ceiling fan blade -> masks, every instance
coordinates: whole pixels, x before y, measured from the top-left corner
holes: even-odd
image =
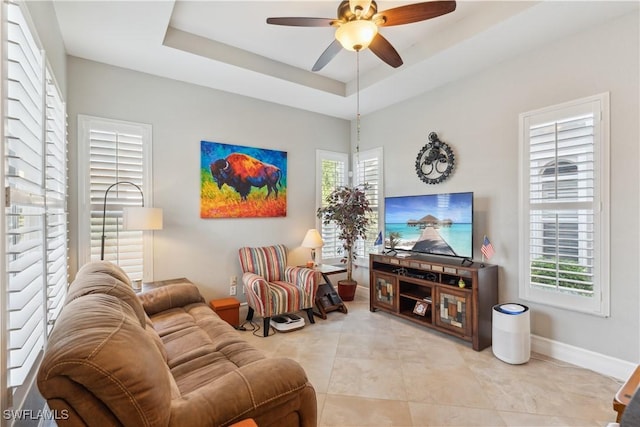
[[[417,22],[440,16],[451,12],[456,9],[456,1],[432,1],[430,2],[425,2],[412,4],[386,10],[380,12],[373,17],[374,22],[381,21],[377,24],[380,26],[390,26],[399,25]]]
[[[398,53],[388,40],[378,33],[374,38],[369,46],[372,52],[382,60],[392,67],[396,68],[402,65],[403,61]]]
[[[266,20],[267,24],[279,25],[288,26],[311,27],[327,27],[331,26],[335,19],[323,18],[297,17],[271,17]]]
[[[319,71],[331,61],[341,50],[342,46],[336,38],[325,50],[321,55],[314,65],[311,71]]]

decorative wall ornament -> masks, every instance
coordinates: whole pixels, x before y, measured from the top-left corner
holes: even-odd
[[[201,141],[201,200],[200,204],[201,218],[273,217],[286,217],[287,197],[287,152],[212,142]]]
[[[438,136],[434,131],[428,134],[429,142],[419,151],[415,165],[418,177],[427,184],[437,184],[446,180],[453,171],[455,164],[455,156],[449,145],[439,140]]]

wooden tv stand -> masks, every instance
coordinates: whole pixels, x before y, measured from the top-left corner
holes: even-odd
[[[492,325],[492,308],[498,301],[498,266],[492,265],[466,262],[464,267],[459,260],[443,261],[441,257],[431,257],[424,255],[414,255],[406,257],[370,254],[370,308],[372,312],[378,309],[471,342],[474,350],[479,351],[491,345]],[[459,286],[461,279],[465,288]]]

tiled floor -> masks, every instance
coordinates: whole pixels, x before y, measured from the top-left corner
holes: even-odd
[[[470,344],[380,312],[371,313],[368,308],[368,288],[359,288],[355,301],[348,303],[349,313],[330,312],[327,320],[316,318],[316,324],[307,324],[302,330],[261,338],[246,332],[242,333],[250,342],[270,355],[291,357],[302,364],[317,392],[319,426],[604,426],[616,418],[611,405],[612,399],[620,384],[613,379],[535,354],[526,365],[509,365],[495,358],[490,347],[479,353],[471,349]]]

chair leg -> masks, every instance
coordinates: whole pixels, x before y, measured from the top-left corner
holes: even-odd
[[[253,319],[254,313],[254,309],[250,307],[248,307],[248,310],[246,320],[251,321]]]
[[[268,337],[270,328],[270,317],[265,317],[263,320],[264,337]]]
[[[309,308],[307,309],[306,310],[307,314],[310,323],[315,323],[313,311],[313,308]]]

